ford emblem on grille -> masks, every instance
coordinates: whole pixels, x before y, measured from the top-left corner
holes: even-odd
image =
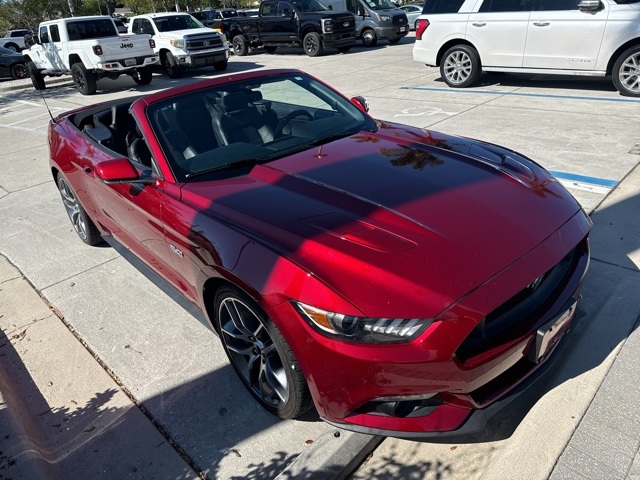
[[[348,27],[349,26],[349,22],[347,21],[348,22],[344,22],[343,25],[344,27]]]
[[[205,40],[204,42],[203,40],[203,45],[205,46],[209,46],[210,44],[210,42]]]

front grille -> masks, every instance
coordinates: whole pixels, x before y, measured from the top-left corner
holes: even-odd
[[[352,30],[355,28],[355,17],[351,16],[347,16],[336,18],[333,23],[334,27],[334,32],[340,32]]]
[[[557,264],[540,278],[536,279],[537,286],[530,284],[485,317],[467,337],[456,351],[456,356],[462,363],[482,353],[531,333],[552,313],[548,311],[568,287],[576,288],[584,272],[577,272],[578,266],[583,265],[585,269],[588,256],[588,245],[586,237],[582,242],[571,251]],[[566,297],[573,292],[565,292]]]
[[[405,14],[402,15],[394,15],[392,21],[394,26],[408,25],[408,20]]]
[[[205,50],[223,46],[221,37],[218,35],[213,35],[205,34],[203,35],[196,35],[185,37],[186,46],[185,46],[187,51],[191,52],[201,50]]]

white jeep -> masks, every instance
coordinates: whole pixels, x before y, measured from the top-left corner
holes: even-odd
[[[104,77],[115,78],[123,74],[130,75],[138,85],[150,84],[152,77],[150,66],[158,62],[158,57],[154,52],[154,42],[148,35],[119,35],[112,18],[107,16],[96,16],[92,17],[78,17],[54,20],[41,23],[38,30],[38,36],[26,41],[28,48],[22,52],[34,87],[39,91],[45,88],[44,76],[53,76],[72,75],[75,86],[84,95],[95,94],[97,80]]]
[[[417,22],[416,39],[413,50],[413,59],[429,66],[439,66],[442,77],[450,87],[467,87],[477,81],[482,71],[499,72],[596,76],[611,76],[616,89],[623,95],[640,97],[640,0],[429,0]]]

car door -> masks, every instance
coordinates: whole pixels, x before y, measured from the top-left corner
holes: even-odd
[[[51,68],[57,71],[63,71],[67,69],[62,60],[63,54],[58,25],[53,24],[48,26],[41,26],[39,32],[39,38],[42,49],[41,53],[43,62],[47,68]]]
[[[605,29],[609,10],[606,2],[600,2],[600,9],[593,11],[581,11],[578,7],[579,0],[537,0],[529,20],[527,39],[524,57],[524,66],[530,68],[564,69],[571,70],[594,70]]]
[[[263,43],[273,42],[276,35],[278,21],[277,20],[278,2],[271,2],[267,1],[261,3],[260,9],[260,13],[258,21],[260,38]]]
[[[480,56],[483,67],[522,67],[529,19],[531,12],[531,0],[482,0],[479,4],[478,10],[470,14],[467,22],[466,37],[476,48]]]

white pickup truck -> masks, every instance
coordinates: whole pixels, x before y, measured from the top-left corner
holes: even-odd
[[[213,66],[216,71],[226,71],[229,55],[229,49],[225,36],[205,26],[192,16],[186,13],[172,13],[168,12],[142,15],[134,17],[129,21],[129,32],[136,34],[147,34],[152,35],[156,45],[156,52],[159,56],[161,64],[166,74],[171,78],[179,78],[181,69]]]
[[[79,92],[85,95],[90,95],[96,92],[96,81],[102,77],[116,78],[123,74],[130,75],[139,86],[151,83],[152,77],[150,66],[158,62],[158,57],[154,52],[154,41],[147,35],[119,35],[113,20],[107,16],[67,18],[49,21],[41,23],[38,30],[38,37],[34,36],[32,41],[27,40],[27,49],[22,52],[34,87],[39,91],[45,88],[44,76],[59,76],[71,74],[75,85]]]
[[[30,30],[24,29],[17,30],[9,30],[4,38],[0,38],[0,46],[14,51],[19,52],[25,47],[25,36],[31,34]]]

